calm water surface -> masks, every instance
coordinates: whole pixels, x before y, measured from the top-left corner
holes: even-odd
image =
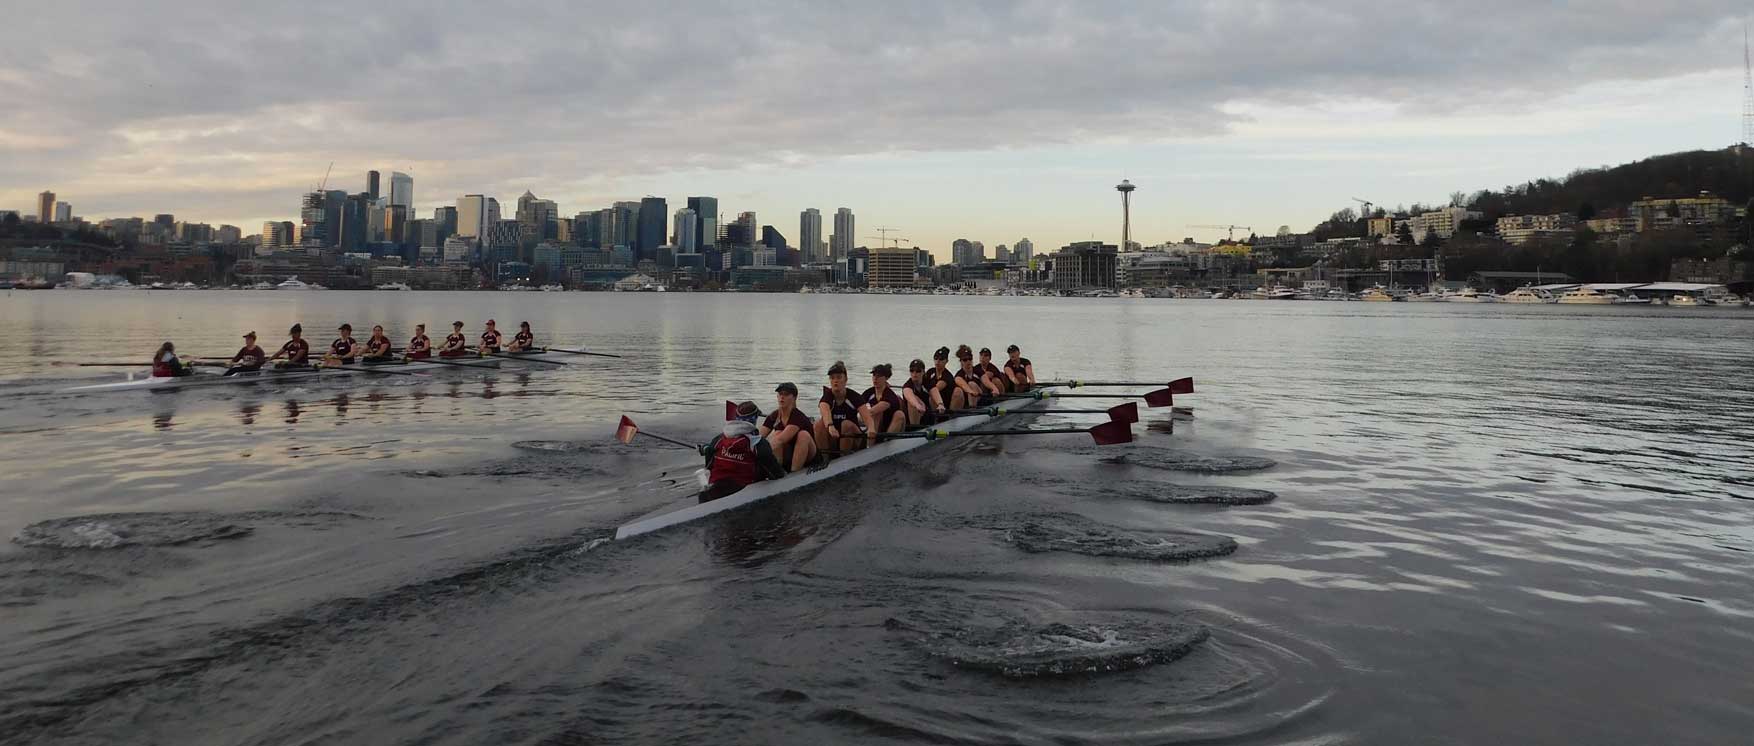
[[[1739,743],[1754,721],[1754,310],[709,294],[216,292],[17,292],[0,297],[0,534],[0,685],[0,742],[13,743],[1041,743]],[[904,364],[955,343],[1022,346],[1044,377],[1197,379],[1191,418],[1149,413],[1134,445],[1106,451],[1055,436],[943,443],[818,489],[632,542],[604,542],[616,525],[684,495],[694,459],[686,451],[621,447],[608,437],[624,412],[650,431],[704,440],[723,398],[769,400],[776,380],[815,384],[830,362]],[[624,355],[542,366],[353,381],[77,396],[56,390],[123,374],[55,362],[144,359],[166,338],[187,354],[229,355],[250,328],[273,350],[295,320],[325,344],[337,323],[385,324],[398,341],[420,320],[434,332],[491,317],[508,329],[529,319],[542,339]],[[1150,551],[1229,538],[1235,552],[1192,562],[1149,558]],[[1219,487],[1267,490],[1278,499],[1251,505],[1162,503],[1175,495],[1236,495]],[[1195,457],[1272,459],[1272,468],[1216,474],[1179,470]],[[1189,636],[1185,655],[1136,656],[1167,629]],[[1097,661],[1095,673],[1051,675],[1065,661]],[[986,659],[1037,677],[1018,679],[978,669]]]

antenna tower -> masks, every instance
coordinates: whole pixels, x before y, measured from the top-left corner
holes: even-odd
[[[1744,87],[1741,144],[1745,146],[1754,144],[1754,65],[1750,65],[1750,57],[1747,24],[1744,25]]]

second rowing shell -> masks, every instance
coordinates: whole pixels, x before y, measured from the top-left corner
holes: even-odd
[[[374,368],[395,373],[410,373],[441,370],[458,367],[479,368],[499,368],[500,362],[496,359],[469,359],[462,362],[446,363],[424,362],[398,363],[344,368],[280,370],[266,369],[227,376],[216,373],[198,372],[192,375],[171,377],[150,376],[117,382],[80,386],[60,390],[60,393],[96,393],[139,390],[174,390],[193,387],[300,381],[324,377],[355,375],[371,375]]]

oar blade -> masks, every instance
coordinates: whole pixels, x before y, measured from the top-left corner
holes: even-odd
[[[1190,394],[1194,393],[1194,383],[1192,377],[1186,377],[1170,381],[1167,388],[1171,393],[1178,394]]]
[[[1143,397],[1148,407],[1154,408],[1169,407],[1173,406],[1174,399],[1172,389],[1160,389],[1158,390],[1146,393]]]
[[[1088,431],[1097,445],[1113,445],[1134,442],[1130,428],[1130,422],[1112,421],[1090,428]]]
[[[628,416],[623,415],[615,434],[615,438],[624,444],[630,444],[638,433],[638,429],[635,423]]]
[[[738,404],[728,400],[724,402],[724,417],[727,422],[737,419],[738,413]]]
[[[1136,402],[1129,402],[1110,408],[1107,413],[1113,422],[1135,423],[1139,421]]]

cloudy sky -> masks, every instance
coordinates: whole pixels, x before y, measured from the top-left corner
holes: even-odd
[[[718,195],[724,212],[751,210],[795,241],[800,209],[853,207],[865,245],[886,225],[946,259],[954,237],[1009,244],[1027,235],[1042,249],[1092,237],[1119,240],[1118,180],[1135,182],[1135,238],[1147,242],[1223,236],[1190,223],[1305,228],[1358,197],[1391,206],[1680,150],[1725,147],[1740,138],[1744,8],[1728,2],[1211,2],[485,3],[43,2],[6,13],[10,27],[0,57],[0,207],[29,210],[38,191],[52,189],[86,219],[161,213],[256,231],[264,219],[294,219],[299,198],[335,162],[330,187],[362,191],[366,169],[412,172],[421,213],[473,191],[512,201],[527,188],[571,213],[643,196]]]

